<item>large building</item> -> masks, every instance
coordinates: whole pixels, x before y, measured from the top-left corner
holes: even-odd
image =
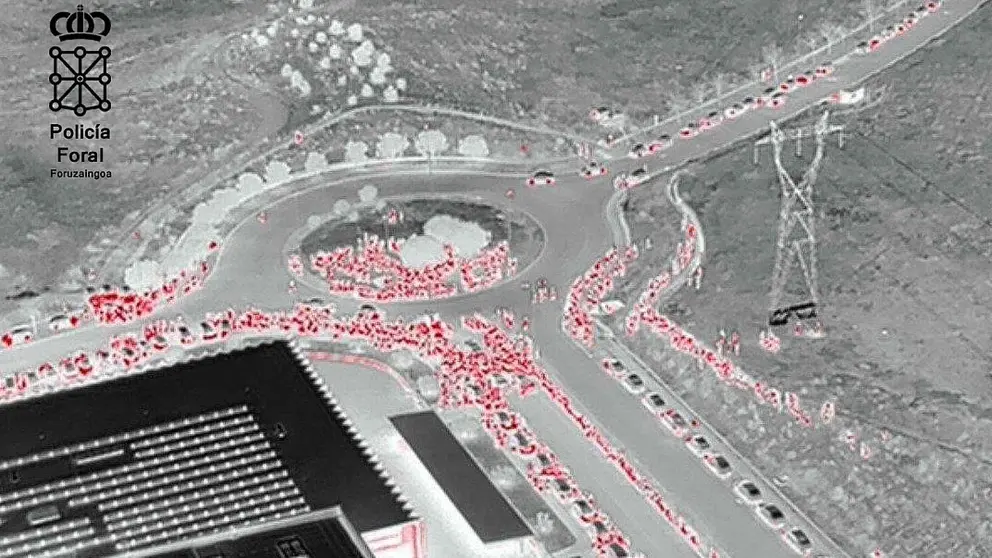
[[[234,533],[219,533],[137,551],[126,554],[128,558],[350,558],[375,558],[370,548],[350,523],[339,507],[262,523],[242,529]]]
[[[122,555],[155,555],[152,550],[216,536],[236,539],[240,533],[338,507],[378,558],[424,557],[423,526],[297,348],[278,341],[98,383],[0,407],[0,558],[62,556],[69,552],[80,558]]]
[[[432,411],[424,411],[390,417],[391,422],[488,550],[495,555],[523,557],[530,556],[541,551],[533,532],[512,505],[492,482],[488,476],[437,414]]]

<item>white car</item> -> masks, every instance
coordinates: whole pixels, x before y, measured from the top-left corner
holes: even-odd
[[[671,136],[664,134],[657,139],[649,143],[647,147],[649,153],[654,154],[659,152],[672,146],[674,142]]]
[[[653,414],[657,414],[661,412],[666,404],[665,400],[657,392],[648,392],[642,399],[642,405]]]
[[[692,453],[698,457],[702,457],[713,448],[706,438],[700,435],[688,437],[686,440],[686,445]]]
[[[755,508],[755,512],[758,516],[765,524],[774,529],[779,529],[784,525],[785,519],[784,513],[779,508],[773,504],[768,503],[764,503],[759,505]]]
[[[63,314],[59,314],[50,318],[48,325],[50,330],[54,332],[69,330],[74,328],[78,322],[71,317]]]
[[[622,173],[614,180],[614,187],[621,190],[629,189],[644,183],[648,180],[649,175],[646,167],[641,167],[629,173]]]
[[[646,388],[644,381],[638,374],[632,373],[623,378],[622,383],[625,389],[633,395],[638,395],[644,392]]]
[[[5,345],[9,341],[9,345],[16,345],[30,342],[34,337],[35,333],[34,328],[28,325],[20,325],[11,329],[5,336]]]
[[[697,128],[695,123],[688,123],[679,130],[679,136],[684,139],[690,139],[696,136],[699,132]]]
[[[580,176],[589,179],[604,176],[608,173],[608,169],[604,166],[594,161],[590,161],[580,170]]]
[[[724,110],[724,117],[727,119],[736,119],[747,111],[747,108],[742,103],[738,103],[729,107]]]
[[[808,556],[808,553],[812,550],[813,544],[804,531],[798,528],[792,528],[785,536],[785,540],[789,547],[793,549],[798,554],[804,556]]]
[[[752,505],[757,505],[761,503],[762,493],[755,483],[749,480],[744,480],[735,485],[734,490],[737,495],[746,503]]]
[[[673,409],[670,409],[660,416],[661,422],[674,434],[679,437],[683,436],[688,425],[687,421],[678,412]]]
[[[554,174],[549,171],[537,171],[529,178],[528,178],[526,183],[528,187],[533,188],[540,186],[551,186],[555,184],[555,179]]]
[[[715,474],[719,478],[724,479],[728,478],[731,474],[733,470],[729,461],[724,456],[717,454],[704,456],[704,462],[709,470]]]

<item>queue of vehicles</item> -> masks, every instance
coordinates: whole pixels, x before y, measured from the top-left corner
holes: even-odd
[[[704,466],[717,478],[729,482],[734,472],[733,466],[727,457],[719,453],[705,436],[693,432],[697,422],[685,418],[677,409],[668,406],[663,396],[657,392],[648,390],[643,378],[630,370],[619,358],[607,357],[601,359],[601,366],[604,372],[620,382],[623,388],[631,394],[640,398],[641,405],[671,433],[684,441],[686,447],[691,453],[702,461]],[[754,481],[745,479],[732,484],[732,488],[738,502],[751,508],[761,523],[780,534],[787,546],[801,556],[809,556],[813,548],[813,543],[802,529],[795,527],[786,527],[786,516],[778,506],[765,500],[761,490]]]

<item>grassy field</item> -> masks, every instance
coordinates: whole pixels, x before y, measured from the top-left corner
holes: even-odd
[[[854,554],[880,546],[894,556],[988,556],[992,550],[987,511],[992,504],[992,354],[992,335],[987,326],[992,310],[992,197],[987,188],[990,165],[988,71],[983,61],[992,51],[987,38],[992,12],[987,6],[961,28],[877,78],[875,85],[887,85],[887,99],[878,107],[834,120],[849,125],[850,137],[843,151],[830,143],[817,186],[821,296],[828,335],[824,340],[799,340],[783,332],[783,353],[773,356],[758,349],[755,338],[766,317],[779,204],[778,185],[767,149],[758,168],[752,166],[750,145],[710,161],[683,185],[686,199],[699,213],[707,239],[706,279],[702,291],[686,293],[666,309],[705,341],[713,340],[720,328],[741,330],[747,343],[739,362],[752,374],[800,394],[814,409],[827,399],[839,402],[839,427],[806,432],[768,411],[750,408],[751,395],[732,393],[695,371],[674,366],[664,372],[681,389],[699,392],[689,399],[770,474],[790,476],[789,492]],[[875,452],[866,462],[839,442],[840,426],[854,430]],[[649,339],[638,339],[640,350],[662,363],[668,360]],[[783,163],[800,174],[808,160],[789,156]]]

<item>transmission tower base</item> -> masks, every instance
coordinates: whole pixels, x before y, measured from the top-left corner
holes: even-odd
[[[775,309],[769,314],[768,325],[772,327],[787,325],[793,317],[798,320],[805,320],[816,319],[818,315],[817,311],[818,305],[814,302],[808,302],[781,308]]]

